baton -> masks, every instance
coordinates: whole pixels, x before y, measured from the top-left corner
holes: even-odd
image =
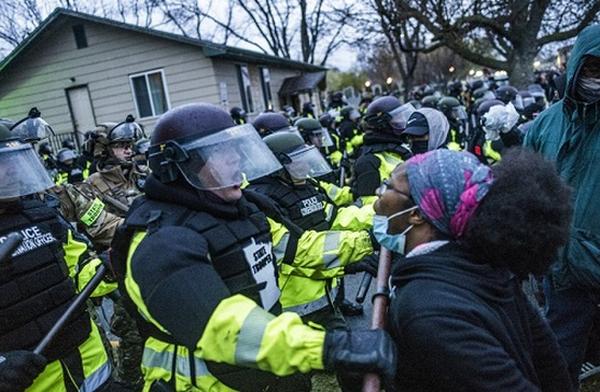
[[[0,244],[0,264],[9,259],[14,251],[15,251],[20,244],[23,238],[22,235],[16,232],[14,232],[7,235],[6,240]]]
[[[372,276],[369,272],[364,272],[355,298],[356,302],[362,304],[364,301],[372,281]]]
[[[102,263],[98,268],[94,276],[90,281],[78,295],[42,340],[36,347],[33,352],[41,356],[43,352],[60,331],[64,328],[71,317],[82,303],[88,299],[93,291],[99,284],[104,276],[106,271],[106,266]]]
[[[373,296],[373,311],[371,329],[383,329],[385,325],[389,295],[388,279],[390,275],[392,254],[388,249],[381,247],[380,251],[377,275],[377,287],[376,292]],[[362,392],[379,392],[381,385],[379,374],[369,373],[364,376]]]

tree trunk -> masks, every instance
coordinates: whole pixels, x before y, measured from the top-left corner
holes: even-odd
[[[533,64],[537,55],[537,51],[527,47],[514,50],[514,56],[510,64],[508,72],[510,77],[510,84],[519,89],[523,89],[534,82],[534,68]],[[531,46],[535,46],[535,42],[531,42]]]

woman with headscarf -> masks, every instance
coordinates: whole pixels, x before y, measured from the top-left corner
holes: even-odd
[[[391,278],[391,300],[389,312],[389,324],[400,354],[396,379],[399,391],[572,391],[567,370],[554,336],[546,323],[520,290],[520,282],[528,273],[544,273],[557,251],[566,241],[571,213],[568,188],[560,181],[552,165],[533,153],[517,150],[508,153],[505,159],[490,169],[469,153],[442,149],[415,156],[395,169],[389,181],[381,186],[375,208],[374,233],[380,244],[394,252],[395,260]]]

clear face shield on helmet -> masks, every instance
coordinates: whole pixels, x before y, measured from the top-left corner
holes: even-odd
[[[309,134],[309,139],[312,145],[316,146],[318,148],[326,147],[330,147],[334,144],[329,133],[326,128],[320,128],[322,129],[311,130]]]
[[[511,101],[513,105],[517,111],[522,111],[524,108],[524,103],[522,98],[518,93],[512,101]]]
[[[462,122],[467,120],[468,119],[468,115],[464,106],[463,105],[459,105],[452,108],[452,117],[456,120]]]
[[[245,181],[250,181],[267,175],[281,169],[280,163],[260,137],[258,133],[252,125],[244,124],[223,130],[211,135],[185,143],[177,143],[180,157],[174,161],[189,184],[200,190],[217,190],[240,185]]]
[[[332,170],[328,163],[323,156],[315,146],[306,146],[287,154],[286,154],[290,159],[289,163],[284,164],[285,169],[293,180],[304,180],[310,178],[318,178],[331,172]]]
[[[12,199],[41,192],[54,186],[54,185],[38,156],[31,145],[15,141],[3,143],[0,147],[0,200]]]
[[[16,123],[11,129],[11,134],[23,141],[23,142],[32,143],[45,139],[55,134],[51,127],[45,120],[40,117],[27,117]]]
[[[388,113],[391,117],[390,122],[392,129],[395,133],[399,135],[405,128],[408,120],[411,114],[417,110],[409,103],[402,105]]]

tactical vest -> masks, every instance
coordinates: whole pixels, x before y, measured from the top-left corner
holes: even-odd
[[[40,200],[25,200],[23,209],[14,213],[6,212],[0,214],[0,242],[10,232],[18,232],[22,234],[23,240],[10,259],[3,262],[0,266],[0,352],[15,350],[33,350],[69,306],[76,294],[74,283],[69,276],[62,245],[66,239],[67,231],[53,209],[48,208]],[[49,362],[63,357],[84,342],[91,332],[90,320],[84,305],[77,311],[68,324],[50,344],[44,353]]]
[[[270,178],[252,185],[250,188],[266,195],[276,201],[281,208],[287,212],[287,217],[304,230],[312,230],[321,231],[329,229],[331,219],[328,220],[325,211],[325,205],[326,197],[313,186],[308,184],[297,186],[291,186],[283,183],[276,179]]]
[[[248,251],[254,244],[265,243],[272,244],[270,229],[265,215],[253,204],[249,214],[243,218],[234,220],[221,219],[205,212],[192,210],[183,206],[151,200],[141,197],[135,201],[125,222],[117,231],[112,246],[112,259],[122,293],[126,293],[124,282],[129,245],[134,232],[146,230],[150,233],[163,226],[180,226],[195,230],[207,240],[211,263],[229,290],[233,294],[241,294],[251,299],[264,308],[266,308],[261,297],[261,290],[265,289],[266,283],[257,284],[253,270],[257,268],[264,268],[266,263],[272,263],[274,272],[274,281],[277,285],[277,268],[274,254],[255,254],[262,253],[258,248],[254,255],[256,263],[251,267],[248,258]],[[262,371],[209,361],[205,361],[210,372],[222,382],[235,389],[244,390],[244,385],[248,388],[248,380],[266,386],[273,381],[274,376]],[[152,336],[162,341],[176,345],[186,346],[164,333],[141,317],[131,299],[126,296],[126,307],[135,316],[142,336]],[[277,315],[281,313],[281,305],[278,301],[267,309],[270,313]],[[190,347],[189,349],[192,361],[195,348]]]

